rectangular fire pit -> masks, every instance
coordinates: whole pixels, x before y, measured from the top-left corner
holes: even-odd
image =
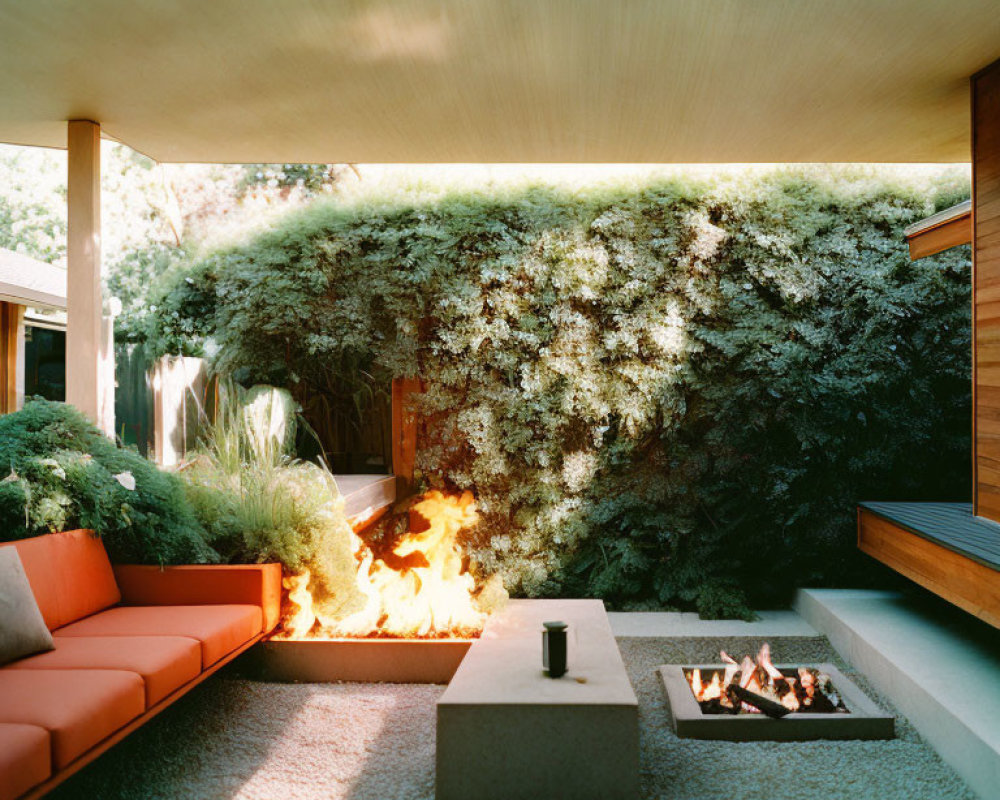
[[[705,714],[694,695],[686,673],[699,668],[704,675],[724,671],[724,665],[663,665],[658,670],[667,694],[673,729],[680,738],[740,741],[794,741],[824,739],[890,739],[894,737],[894,718],[879,708],[852,682],[831,663],[811,665],[829,676],[848,713],[792,713],[780,719],[773,719],[763,714]],[[789,665],[777,665],[779,669],[795,669]]]
[[[261,679],[282,682],[367,682],[448,684],[472,643],[469,639],[346,639],[267,640],[253,650],[253,670]]]

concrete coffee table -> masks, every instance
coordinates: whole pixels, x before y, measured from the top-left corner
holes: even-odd
[[[638,796],[638,706],[601,600],[515,600],[489,620],[481,638],[474,643],[437,705],[437,800],[516,800],[520,798],[630,800]],[[541,623],[551,620],[568,622],[568,671],[561,679],[550,679],[543,673],[541,661]]]

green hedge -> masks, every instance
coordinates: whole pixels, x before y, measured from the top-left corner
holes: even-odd
[[[164,472],[134,451],[119,448],[71,406],[35,398],[20,412],[0,417],[0,464],[7,474],[0,482],[0,540],[20,539],[56,531],[86,528],[100,532],[111,559],[116,562],[165,564],[218,562],[218,553],[206,542],[209,536],[188,501],[183,484],[176,475]]]
[[[164,288],[150,334],[161,351],[200,353],[210,339],[218,366],[243,379],[329,392],[359,367],[379,377],[419,375],[427,382],[418,465],[428,484],[473,489],[484,517],[469,544],[481,569],[501,572],[514,594],[591,594],[621,604],[691,604],[706,614],[743,613],[745,602],[777,602],[795,585],[863,581],[853,542],[854,503],[861,498],[966,499],[969,492],[969,256],[966,248],[910,264],[901,231],[906,224],[960,199],[968,187],[962,175],[908,180],[874,170],[791,169],[706,183],[682,177],[576,191],[540,186],[318,205],[240,247],[210,254]]]

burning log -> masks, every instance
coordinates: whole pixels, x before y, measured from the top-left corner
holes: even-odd
[[[791,713],[791,709],[762,695],[748,690],[738,684],[734,683],[728,687],[728,691],[733,694],[738,701],[752,706],[769,717],[779,719]]]

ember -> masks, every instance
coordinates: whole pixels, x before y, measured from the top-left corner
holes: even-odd
[[[719,654],[726,667],[713,673],[706,682],[700,668],[685,670],[685,676],[704,714],[766,714],[773,717],[782,717],[792,713],[850,713],[836,692],[828,675],[814,668],[804,667],[779,669],[772,663],[769,644],[764,643],[755,660],[747,656],[739,663],[724,651]]]

